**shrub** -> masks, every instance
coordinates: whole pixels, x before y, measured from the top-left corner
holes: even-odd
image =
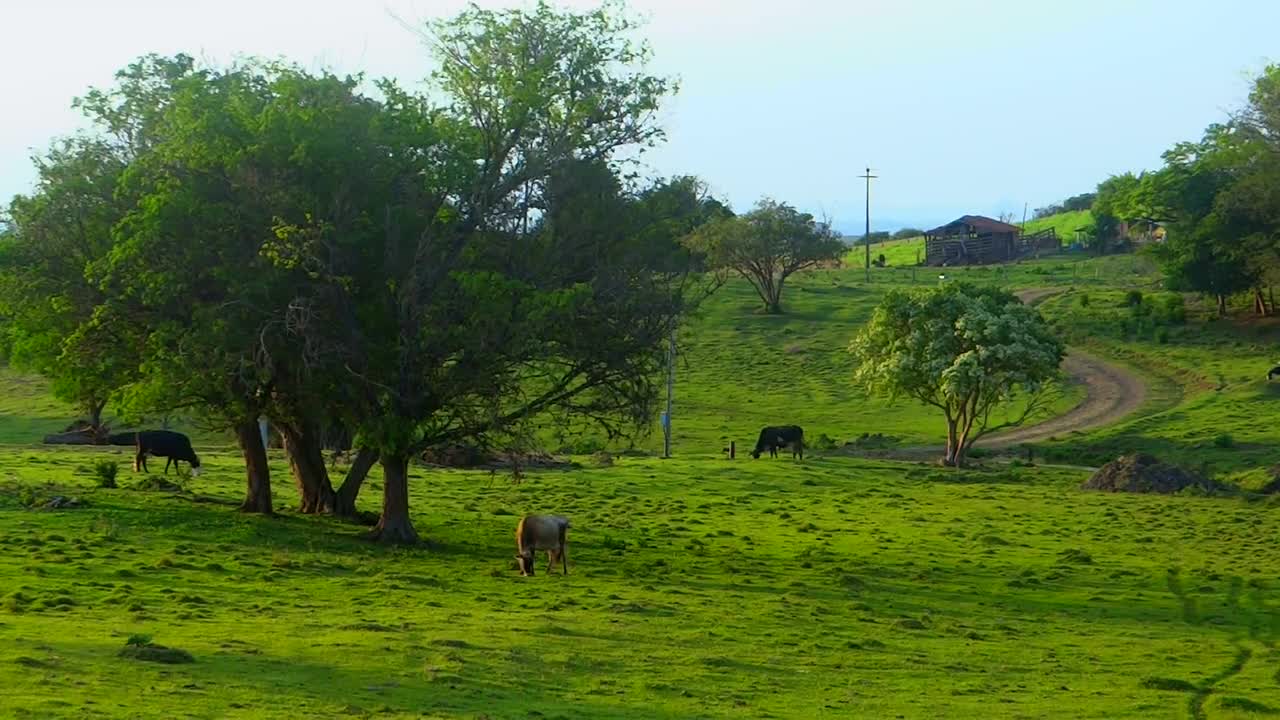
[[[808,445],[811,447],[820,450],[832,450],[836,448],[837,442],[826,434],[822,433]]]
[[[583,437],[567,441],[559,448],[559,453],[566,455],[592,455],[605,450],[605,443],[598,438],[594,437]]]
[[[1218,448],[1226,449],[1234,447],[1234,440],[1232,435],[1228,433],[1222,433],[1214,437],[1213,441],[1213,445]]]
[[[1086,293],[1082,293],[1079,297],[1079,303],[1081,307],[1088,307],[1090,303],[1090,296]]]
[[[118,488],[116,480],[118,472],[118,463],[112,460],[100,460],[93,465],[93,473],[97,481],[98,488]]]
[[[1143,295],[1141,291],[1135,289],[1126,292],[1123,303],[1127,307],[1137,307],[1142,305],[1143,301]]]
[[[1164,321],[1173,324],[1184,324],[1186,320],[1186,313],[1185,302],[1183,296],[1179,294],[1173,294],[1165,297],[1162,308]]]

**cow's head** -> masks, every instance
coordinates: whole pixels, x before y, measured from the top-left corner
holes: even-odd
[[[762,451],[761,448],[758,447],[750,453],[753,459],[759,459]]]
[[[535,576],[535,564],[532,552],[525,554],[517,554],[516,557],[521,576]]]
[[[191,473],[192,477],[199,477],[202,471],[202,467],[198,458],[199,457],[193,457],[193,461],[191,463]]]

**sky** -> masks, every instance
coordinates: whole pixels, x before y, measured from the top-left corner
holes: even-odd
[[[1247,99],[1250,78],[1269,62],[1280,62],[1280,2],[1261,0],[630,0],[630,11],[645,22],[637,33],[653,46],[652,72],[678,77],[682,89],[660,113],[668,142],[644,157],[648,175],[698,174],[739,212],[766,195],[828,219],[845,232],[861,232],[864,220],[864,167],[872,167],[871,208],[873,230],[935,226],[963,214],[1021,213],[1089,190],[1110,174],[1159,167],[1161,153],[1175,142],[1197,138],[1208,124],[1224,120]],[[114,72],[144,53],[185,53],[217,65],[244,55],[286,58],[308,67],[395,77],[413,86],[429,75],[431,57],[411,28],[426,18],[451,16],[464,6],[463,0],[221,0],[215,3],[174,0],[0,0],[0,199],[30,190],[34,177],[30,156],[56,138],[85,126],[70,101],[91,87],[110,85]],[[561,0],[562,7],[593,8],[587,0]],[[487,8],[522,4],[479,0]]]

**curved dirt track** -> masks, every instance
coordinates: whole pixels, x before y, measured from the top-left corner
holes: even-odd
[[[1134,372],[1077,349],[1069,348],[1062,367],[1065,375],[1073,382],[1082,385],[1086,391],[1085,398],[1068,412],[1036,424],[994,434],[977,442],[977,446],[989,449],[997,449],[1064,436],[1072,432],[1088,430],[1116,423],[1140,408],[1146,398],[1147,388],[1145,381]],[[938,447],[908,447],[865,453],[874,456],[918,460],[940,454],[944,448]],[[1023,302],[1030,305],[1063,291],[1059,289],[1028,289],[1015,293]]]
[[[998,433],[979,441],[976,445],[988,448],[997,448],[1042,440],[1076,431],[1096,428],[1115,423],[1138,409],[1146,398],[1146,385],[1140,377],[1128,370],[1076,349],[1070,349],[1063,363],[1063,371],[1073,381],[1085,386],[1086,396],[1080,403],[1066,413],[1037,424]]]
[[[1140,376],[1124,368],[1077,349],[1069,349],[1063,363],[1064,375],[1085,388],[1086,396],[1080,403],[1066,413],[1037,424],[996,434],[976,443],[982,447],[997,448],[1039,441],[1073,432],[1105,426],[1119,421],[1140,408],[1146,397],[1146,384]],[[1031,305],[1061,291],[1060,289],[1028,289],[1015,293],[1026,304]]]

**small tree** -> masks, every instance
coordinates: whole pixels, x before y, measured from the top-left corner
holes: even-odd
[[[918,292],[892,291],[884,298],[868,324],[849,347],[859,362],[855,380],[874,393],[911,397],[943,411],[947,423],[946,466],[964,466],[967,453],[977,439],[991,432],[1020,424],[1042,411],[1049,397],[1046,389],[1057,374],[1064,348],[1038,313],[1004,290],[957,283],[938,289]],[[1003,423],[992,424],[993,411],[1012,400],[1019,390],[1027,400],[1021,412]]]
[[[777,314],[782,312],[781,298],[785,282],[794,273],[840,257],[847,249],[828,223],[816,221],[812,215],[800,212],[792,206],[766,198],[761,200],[752,211],[744,215],[708,223],[687,238],[686,243],[692,249],[706,256],[711,267],[736,273],[751,283],[764,303],[767,312]]]

